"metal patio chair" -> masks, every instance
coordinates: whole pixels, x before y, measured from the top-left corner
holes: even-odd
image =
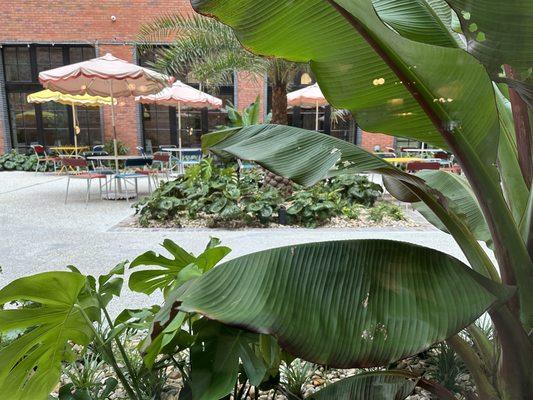
[[[38,173],[39,167],[43,162],[45,166],[49,163],[52,163],[54,168],[54,172],[58,171],[57,170],[57,164],[60,164],[61,160],[59,157],[52,157],[48,155],[46,151],[44,146],[39,144],[30,145],[31,147],[37,157],[37,163],[35,173]]]
[[[91,184],[93,180],[98,179],[99,181],[99,186],[100,198],[102,198],[102,187],[106,186],[106,193],[108,193],[108,183],[106,175],[89,171],[88,162],[82,157],[65,157],[60,159],[64,167],[74,169],[77,171],[67,173],[67,185],[65,199],[65,204],[67,204],[69,191],[70,181],[72,179],[81,180],[85,180],[87,185],[86,198],[86,207],[90,199]],[[102,186],[102,179],[104,179],[104,183]]]

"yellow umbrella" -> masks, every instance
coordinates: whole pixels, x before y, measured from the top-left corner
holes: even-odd
[[[75,134],[74,137],[75,153],[77,156],[77,136],[80,131],[77,121],[76,106],[94,107],[116,104],[116,100],[112,100],[111,97],[93,96],[87,94],[81,95],[73,95],[65,94],[46,89],[29,95],[27,97],[28,103],[35,103],[40,104],[53,101],[62,104],[72,106],[72,110]]]

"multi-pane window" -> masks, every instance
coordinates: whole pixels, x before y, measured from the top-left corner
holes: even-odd
[[[30,60],[30,48],[27,46],[8,46],[3,48],[5,75],[5,80],[13,82],[32,82],[32,76]]]
[[[72,63],[76,63],[91,59],[96,57],[95,53],[95,49],[92,47],[69,47],[69,62]]]
[[[36,48],[36,53],[37,67],[39,71],[43,71],[55,68],[64,65],[63,54],[63,48],[59,46],[40,46]]]
[[[78,145],[87,146],[91,147],[95,145],[102,144],[102,140],[100,118],[100,109],[97,107],[78,107],[76,108],[78,123],[80,128],[80,132],[77,139]]]
[[[38,142],[39,136],[37,130],[37,126],[35,109],[33,105],[27,103],[26,96],[30,93],[23,92],[19,93],[9,93],[8,96],[9,107],[10,113],[9,112],[11,126],[14,127],[13,138],[15,143],[27,143]]]
[[[168,107],[160,106],[152,104],[142,105],[142,111],[145,143],[147,147],[151,147],[155,149],[159,146],[169,145],[172,143],[171,136],[169,109]]]
[[[49,102],[41,104],[41,110],[42,128],[44,139],[44,143],[47,145],[61,146],[70,143],[70,128],[68,110],[65,106],[55,102]]]
[[[4,67],[3,73],[5,78],[6,98],[8,107],[13,146],[21,151],[26,150],[32,143],[39,143],[48,146],[74,144],[74,131],[71,107],[52,102],[43,104],[28,104],[27,95],[43,89],[38,80],[38,72],[57,67],[70,63],[78,62],[95,57],[95,48],[88,46],[62,45],[4,45],[1,50],[1,55]],[[77,141],[81,145],[89,145],[101,143],[102,135],[100,124],[100,113],[98,109],[86,109],[78,107],[78,119],[81,131]]]

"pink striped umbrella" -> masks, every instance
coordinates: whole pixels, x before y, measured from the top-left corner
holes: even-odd
[[[156,93],[160,91],[171,83],[171,79],[167,76],[131,63],[115,57],[108,52],[104,56],[81,62],[60,67],[39,73],[39,80],[45,88],[67,94],[78,95],[108,96],[112,99],[119,97],[125,97]],[[118,155],[115,122],[114,101],[111,99],[112,120],[115,156]],[[116,166],[118,171],[118,160]]]
[[[319,107],[324,106],[328,104],[328,102],[325,98],[319,86],[315,83],[314,85],[311,85],[299,90],[289,93],[287,96],[288,106],[307,107],[315,107],[316,111],[316,129],[318,132],[319,124]]]
[[[178,137],[179,147],[182,148],[181,133],[181,107],[200,108],[204,108],[205,107],[215,109],[221,108],[223,103],[221,99],[215,97],[187,85],[180,81],[176,81],[171,87],[167,87],[157,94],[138,96],[134,99],[138,102],[145,104],[156,104],[177,107],[178,113]]]

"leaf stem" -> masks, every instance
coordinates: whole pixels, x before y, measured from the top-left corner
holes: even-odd
[[[111,365],[117,375],[123,386],[125,390],[128,394],[132,400],[141,400],[136,394],[130,385],[127,379],[119,367],[113,354],[108,348],[103,339],[95,328],[92,322],[85,312],[82,307],[76,304],[75,306],[80,312],[83,317],[93,332],[98,344],[107,355]]]
[[[131,380],[134,386],[136,392],[140,399],[142,397],[142,393],[137,383],[138,382],[137,375],[125,350],[125,349],[119,339],[115,336],[113,339],[123,359],[127,369],[132,379]],[[103,312],[107,322],[110,328],[114,328],[114,324],[101,298],[100,294],[96,293],[97,300]]]
[[[454,350],[465,363],[476,385],[479,394],[482,399],[491,400],[498,400],[499,398],[497,391],[490,382],[488,377],[483,369],[482,362],[479,357],[468,343],[463,339],[457,335],[455,335],[446,341]]]

